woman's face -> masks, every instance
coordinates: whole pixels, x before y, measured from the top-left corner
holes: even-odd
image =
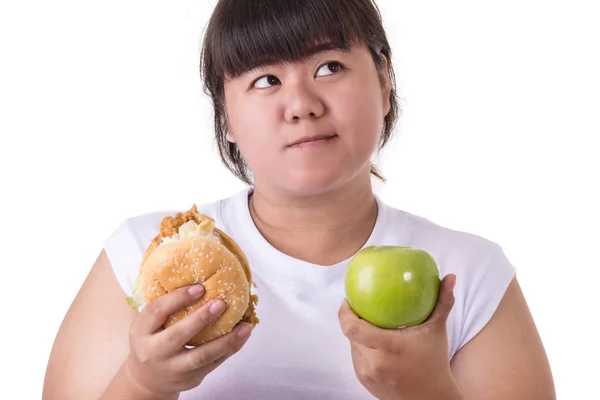
[[[379,73],[366,46],[357,46],[348,52],[341,50],[329,50],[318,53],[306,61],[292,64],[282,63],[266,66],[225,82],[225,100],[228,125],[228,140],[237,144],[243,156],[253,173],[256,186],[267,185],[291,194],[312,195],[322,193],[345,184],[358,174],[369,170],[371,158],[381,134],[384,117],[389,111],[389,80],[386,67]],[[294,143],[309,141],[301,144]]]

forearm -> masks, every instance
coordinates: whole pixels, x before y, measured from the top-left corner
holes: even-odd
[[[151,400],[176,400],[179,398],[179,394],[169,395],[159,395],[151,393],[136,383],[132,377],[126,364],[123,364],[102,395],[99,400]]]
[[[465,396],[462,392],[457,382],[454,378],[451,373],[446,384],[443,388],[439,393],[439,397],[437,394],[434,399],[456,400],[467,400]]]
[[[436,400],[440,399],[447,400],[466,400],[466,398],[462,392],[457,382],[450,371],[445,377],[434,384],[429,386],[431,390],[425,391],[427,392],[426,396],[422,397],[415,397],[415,399],[430,400]]]
[[[451,374],[447,376],[439,377],[439,379],[433,379],[427,382],[414,387],[409,393],[404,392],[402,395],[394,397],[393,400],[466,400],[465,396],[462,392],[457,382]]]

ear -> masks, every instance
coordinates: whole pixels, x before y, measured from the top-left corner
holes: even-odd
[[[229,123],[229,117],[226,113],[225,116],[225,124],[227,133],[226,134],[226,140],[231,143],[236,143],[235,138],[232,132],[232,130]]]
[[[236,143],[234,135],[228,130],[226,137],[227,141],[231,143]]]
[[[388,61],[386,56],[381,52],[380,55],[383,61],[383,65],[379,71],[379,77],[382,90],[382,97],[384,117],[387,116],[391,108],[390,97],[391,89],[391,85],[389,73],[388,68]]]

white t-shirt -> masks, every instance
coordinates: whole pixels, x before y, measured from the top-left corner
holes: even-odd
[[[349,343],[341,331],[337,315],[341,303],[345,297],[344,278],[349,259],[332,266],[325,267],[298,260],[279,252],[264,239],[255,226],[249,212],[248,195],[252,189],[248,188],[228,198],[198,206],[199,211],[214,218],[218,227],[230,235],[247,255],[257,287],[253,291],[259,298],[257,313],[261,321],[244,347],[208,376],[199,387],[181,394],[180,400],[203,399],[287,399],[330,399],[334,400],[373,399],[355,377]],[[495,311],[515,273],[515,269],[497,244],[478,236],[445,228],[423,218],[389,206],[376,196],[378,207],[377,222],[366,245],[403,245],[427,250],[437,261],[442,277],[450,273],[456,273],[455,304],[447,322],[449,346],[449,359],[484,327]],[[127,295],[131,294],[145,249],[157,233],[163,216],[175,214],[171,211],[146,214],[125,220],[106,241],[105,248],[120,286]]]

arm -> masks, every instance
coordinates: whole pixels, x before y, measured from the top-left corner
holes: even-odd
[[[130,325],[138,313],[126,304],[125,297],[114,276],[109,260],[104,251],[99,256],[62,322],[52,349],[46,373],[43,392],[43,400],[100,399],[103,394],[112,398],[145,399],[151,399],[131,382],[128,376],[128,371],[122,367],[129,353],[128,335]]]
[[[451,361],[452,372],[466,400],[484,399],[489,400],[554,400],[556,397],[552,375],[544,348],[523,294],[515,277],[507,290],[497,310],[485,328],[468,343],[460,349]]]

